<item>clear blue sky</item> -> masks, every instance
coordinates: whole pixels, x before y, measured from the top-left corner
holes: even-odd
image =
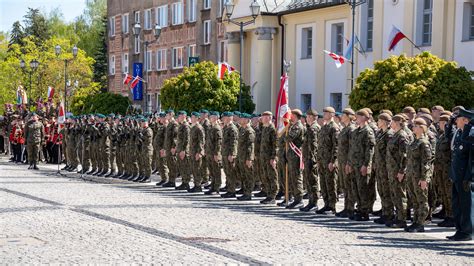
[[[18,20],[22,22],[24,16],[29,7],[33,8],[37,8],[44,12],[48,13],[55,8],[59,8],[63,14],[64,18],[67,22],[73,21],[75,17],[81,15],[85,7],[86,0],[0,0],[0,31],[9,31],[13,23]]]

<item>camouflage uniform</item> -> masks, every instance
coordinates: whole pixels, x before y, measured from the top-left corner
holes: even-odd
[[[449,177],[449,170],[451,166],[451,146],[450,140],[446,137],[444,132],[440,135],[436,144],[436,148],[434,164],[434,174],[433,179],[436,179],[438,186],[439,196],[445,212],[445,216],[449,218],[453,218],[452,201],[452,183]]]
[[[206,137],[206,154],[208,165],[208,167],[211,179],[211,191],[219,191],[222,181],[221,170],[222,154],[221,156],[222,140],[222,130],[219,124],[216,122],[215,124],[211,124],[210,128],[208,130]],[[218,160],[215,160],[215,156],[217,156]]]
[[[28,161],[30,165],[36,165],[39,160],[39,156],[40,148],[44,138],[44,127],[42,123],[38,121],[33,122],[29,122],[25,128],[25,137],[27,145]]]
[[[287,145],[289,145],[286,155],[288,162],[288,183],[290,193],[294,196],[294,202],[299,202],[302,200],[303,192],[303,184],[302,169],[299,163],[305,163],[300,161],[300,157],[299,157],[294,149],[290,148],[292,144],[301,154],[301,147],[302,149],[305,133],[305,128],[300,120],[296,122],[297,123],[292,124],[288,130],[288,133],[286,137]]]
[[[261,186],[264,183],[262,164],[260,156],[261,143],[262,137],[262,129],[260,123],[255,124],[257,125],[252,125],[253,130],[254,128],[255,134],[255,143],[254,147],[255,159],[253,166],[255,178],[255,182],[257,186]],[[267,192],[267,190],[264,186],[261,191]]]
[[[171,152],[171,149],[176,147],[177,142],[178,124],[174,119],[171,119],[168,124],[166,130],[165,142],[164,147],[166,151],[167,156],[167,160],[166,161],[169,171],[169,182],[174,183],[177,176],[177,161],[176,154],[173,155]]]
[[[226,185],[228,193],[235,193],[237,177],[236,164],[237,149],[239,132],[237,126],[232,122],[224,127],[223,131],[222,152],[222,156],[223,166],[226,177]],[[234,160],[230,163],[227,156],[233,156]]]
[[[208,155],[207,157],[205,153],[203,160],[202,167],[201,171],[202,171],[201,175],[203,178],[202,182],[208,182],[209,180],[209,171],[208,167],[209,161]],[[207,135],[209,134],[209,130],[211,126],[210,123],[209,119],[206,118],[201,121],[201,125],[203,126],[205,135],[205,141],[207,141]]]
[[[407,150],[407,165],[406,170],[407,174],[408,189],[410,196],[413,200],[414,208],[414,223],[421,225],[425,224],[425,220],[429,213],[428,198],[428,190],[423,190],[418,183],[421,181],[425,181],[430,182],[431,172],[431,166],[432,152],[428,137],[424,136],[423,138],[417,139],[411,144],[409,146]]]
[[[142,165],[143,169],[140,169],[140,170],[145,178],[149,178],[151,177],[152,169],[151,164],[152,166],[153,145],[152,147],[153,133],[153,132],[151,128],[150,127],[146,127],[141,129],[140,136],[141,147],[140,152],[140,156],[142,161]]]
[[[166,159],[165,157],[161,157],[160,152],[163,149],[165,149],[164,145],[165,143],[166,130],[166,126],[158,123],[158,125],[156,131],[156,135],[154,135],[154,146],[156,150],[157,148],[157,166],[161,181],[167,182],[169,178],[169,171],[166,163]]]
[[[316,207],[320,195],[319,190],[319,180],[317,164],[318,148],[318,139],[320,131],[320,127],[315,120],[310,126],[308,123],[302,149],[304,162],[303,179],[306,184],[307,189],[309,197],[309,204],[314,204]]]
[[[325,207],[332,208],[334,211],[337,199],[336,188],[337,171],[338,138],[340,131],[339,127],[334,121],[330,121],[322,127],[320,132],[320,136],[318,140],[318,156],[320,176],[320,183],[322,195],[324,201]],[[332,172],[328,168],[329,163],[333,163],[335,168]]]
[[[285,181],[286,175],[286,166],[287,162],[286,157],[286,142],[284,134],[282,134],[278,139],[277,146],[278,144],[278,153],[277,151],[278,159],[277,167],[278,175],[277,173],[278,178],[279,186],[280,193],[284,193],[282,192],[285,191],[285,187],[286,179]]]
[[[260,158],[260,165],[262,173],[261,174],[263,187],[266,193],[268,198],[276,199],[275,198],[278,191],[278,181],[276,165],[275,164],[275,168],[271,165],[270,160],[277,160],[277,135],[275,127],[271,122],[269,125],[262,125],[261,130],[261,138],[259,158]]]
[[[191,166],[194,184],[195,187],[200,187],[203,179],[202,173],[202,167],[204,152],[205,138],[205,134],[203,126],[199,123],[197,123],[191,127],[190,134],[190,156]],[[202,158],[196,159],[196,154],[200,154]]]
[[[184,121],[179,124],[177,135],[176,155],[177,157],[177,167],[179,167],[179,172],[182,178],[182,183],[188,185],[191,180],[191,171],[189,163],[189,154],[190,132],[190,128],[189,124],[185,121]],[[181,151],[185,153],[183,160],[180,156]]]
[[[388,172],[386,164],[387,147],[388,141],[392,138],[394,134],[393,130],[389,128],[388,130],[383,131],[381,128],[376,135],[376,140],[374,156],[374,164],[373,170],[375,178],[377,185],[377,190],[381,200],[382,208],[382,215],[388,219],[393,219],[393,212],[394,208],[392,200],[390,194],[390,186],[388,176]]]
[[[353,206],[355,205],[356,196],[352,194],[352,184],[353,182],[351,174],[346,174],[345,170],[345,166],[348,160],[349,151],[351,134],[356,128],[355,123],[351,123],[344,127],[340,132],[338,139],[338,150],[337,159],[339,167],[338,178],[342,180],[343,185],[342,190],[344,193],[344,210],[353,210]],[[352,208],[348,207],[352,205]]]
[[[252,167],[249,168],[246,164],[246,161],[254,161],[254,151],[255,133],[252,127],[248,124],[239,131],[238,147],[238,151],[237,155],[239,172],[242,183],[242,187],[244,196],[251,197],[252,190],[254,186],[254,175]]]

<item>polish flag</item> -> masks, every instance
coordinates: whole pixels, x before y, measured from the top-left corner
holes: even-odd
[[[222,62],[218,64],[218,78],[222,80],[223,80],[224,76],[226,72],[233,73],[231,72],[235,71],[235,68],[231,66],[227,63],[226,62]]]
[[[393,26],[392,25],[392,30],[389,36],[388,51],[390,51],[394,50],[396,46],[402,39],[407,38],[397,27]]]
[[[325,50],[322,50],[327,54],[333,59],[335,63],[337,68],[339,68],[346,62],[344,61],[348,61],[345,57],[341,56],[329,51]]]
[[[289,107],[288,88],[288,77],[286,73],[281,77],[280,91],[279,89],[276,107],[276,123],[277,133],[280,137],[282,135],[289,124],[289,122],[291,115],[291,111]]]
[[[54,94],[54,88],[50,86],[49,85],[47,93],[48,101],[50,101],[51,102],[53,98]]]
[[[131,90],[133,90],[139,82],[141,80],[139,76],[137,76],[131,81],[130,86]]]
[[[130,76],[132,75],[126,74],[124,79],[123,82],[124,85],[128,85],[132,79],[134,77]]]

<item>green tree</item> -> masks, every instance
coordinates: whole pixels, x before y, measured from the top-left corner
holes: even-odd
[[[41,47],[44,42],[49,39],[51,35],[48,27],[48,23],[46,17],[40,13],[39,9],[28,8],[27,14],[24,16],[25,32],[27,36],[32,36],[36,46]]]
[[[175,77],[165,80],[161,93],[162,104],[165,109],[171,108],[179,110],[195,111],[204,108],[211,110],[221,111],[238,110],[239,108],[238,98],[239,94],[239,74],[233,71],[230,75],[226,73],[224,79],[220,80],[217,76],[217,66],[208,60],[197,64],[191,67],[185,67],[182,73]],[[244,96],[243,111],[251,113],[255,110],[255,106],[251,100],[250,90],[247,85],[243,91]]]
[[[10,33],[10,40],[8,46],[9,47],[14,44],[16,44],[22,46],[23,46],[23,38],[27,36],[26,35],[22,26],[20,22],[18,21],[17,21],[13,23],[12,29]]]
[[[115,94],[107,92],[103,92],[105,93],[93,94],[93,93],[86,97],[83,105],[80,110],[76,110],[75,114],[79,114],[98,113],[107,114],[112,113],[125,115],[127,110],[131,103],[128,97],[123,96],[119,94]]]
[[[361,73],[357,79],[355,86],[349,97],[351,107],[355,109],[368,107],[377,112],[383,109],[389,109],[396,112],[400,111],[406,106],[412,106],[416,108],[423,107],[430,107],[436,105],[441,105],[448,109],[458,105],[469,107],[473,106],[474,100],[474,82],[471,77],[471,73],[463,67],[457,67],[456,62],[448,62],[435,56],[428,52],[424,52],[414,57],[408,57],[404,55],[396,56],[392,56],[382,61],[375,62],[373,69],[367,69]]]
[[[108,72],[107,51],[107,35],[106,31],[107,23],[107,17],[103,15],[102,20],[99,29],[99,35],[97,36],[97,40],[98,46],[95,50],[93,56],[95,60],[93,77],[94,81],[99,84],[102,91],[107,90],[107,82],[108,84],[107,76]]]

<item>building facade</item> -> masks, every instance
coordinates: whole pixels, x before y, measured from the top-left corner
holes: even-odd
[[[245,28],[243,71],[243,81],[252,86],[252,94],[257,106],[257,111],[274,110],[282,68],[283,59],[291,62],[289,85],[290,108],[299,108],[305,111],[310,108],[320,111],[326,106],[331,105],[340,111],[348,105],[348,96],[351,90],[351,63],[346,63],[338,69],[333,60],[322,51],[326,50],[343,55],[351,38],[352,24],[352,10],[345,0],[313,0],[271,1],[258,0],[263,11],[254,25]],[[371,0],[359,1],[364,3],[356,7],[354,32],[360,41],[356,46],[359,51],[354,52],[354,80],[365,68],[373,68],[374,62],[402,53],[413,56],[423,51],[430,51],[435,55],[449,61],[454,61],[472,71],[474,70],[474,0]],[[237,27],[226,24],[228,45],[229,61],[231,65],[238,66],[240,45],[235,38],[239,36]],[[389,36],[393,26],[398,28],[420,48],[420,51],[406,39],[401,41],[393,51],[388,51]],[[232,18],[245,20],[250,18],[249,4],[251,0],[238,0]]]
[[[109,67],[108,84],[109,91],[130,97],[133,101],[133,105],[147,111],[161,110],[160,97],[160,89],[164,81],[169,78],[178,75],[188,63],[189,57],[199,57],[199,61],[209,60],[215,62],[227,60],[227,42],[224,38],[225,30],[221,20],[223,5],[222,0],[142,0],[138,1],[120,0],[108,0],[107,6],[108,28],[108,63]],[[122,84],[126,73],[135,76],[134,71],[138,71],[135,63],[141,63],[143,80],[141,92],[134,96],[127,86]],[[133,26],[140,22],[141,32],[138,36],[134,35]],[[155,38],[154,31],[155,25],[160,25],[161,33],[158,39]]]

